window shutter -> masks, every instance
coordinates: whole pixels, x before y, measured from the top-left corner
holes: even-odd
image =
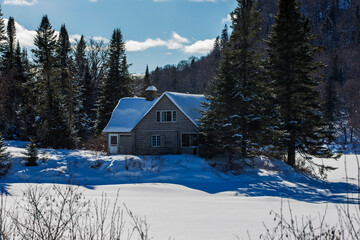
[[[160,115],[160,111],[157,111],[156,114],[156,121],[159,122],[161,121]]]

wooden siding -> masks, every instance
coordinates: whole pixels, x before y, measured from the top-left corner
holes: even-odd
[[[181,148],[181,142],[180,138],[182,132],[196,132],[197,128],[172,102],[169,98],[165,95],[143,119],[138,124],[133,131],[134,135],[135,145],[135,154],[179,154],[190,151],[192,154],[193,150]],[[163,110],[177,110],[177,121],[174,123],[162,123],[156,122],[156,111],[160,111]],[[160,136],[161,140],[160,147],[152,147],[151,140],[151,136]]]

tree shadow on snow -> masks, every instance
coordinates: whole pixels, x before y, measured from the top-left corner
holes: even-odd
[[[287,198],[312,203],[319,203],[323,202],[344,204],[348,203],[353,204],[358,204],[360,196],[359,193],[359,188],[357,185],[343,182],[329,182],[318,179],[299,173],[278,173],[271,175],[265,175],[260,171],[254,172],[236,176],[232,176],[222,182],[214,181],[215,182],[209,181],[205,184],[200,182],[185,182],[182,184],[190,188],[197,189],[212,194],[230,191],[240,196],[257,197],[276,197]]]
[[[10,195],[9,190],[8,192],[9,186],[9,184],[4,183],[0,183],[0,195]]]

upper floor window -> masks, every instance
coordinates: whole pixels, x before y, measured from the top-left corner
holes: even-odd
[[[156,112],[156,121],[159,122],[176,122],[177,120],[177,114],[176,110],[161,110]]]

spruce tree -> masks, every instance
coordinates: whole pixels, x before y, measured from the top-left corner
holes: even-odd
[[[16,121],[16,112],[21,100],[21,88],[22,88],[21,84],[16,77],[17,71],[14,67],[15,67],[15,58],[16,36],[16,32],[14,18],[10,17],[8,21],[7,29],[6,34],[7,38],[6,43],[4,50],[4,53],[2,65],[2,71],[4,75],[3,80],[6,84],[6,89],[4,89],[6,92],[4,96],[7,100],[7,103],[5,107],[5,111],[7,118],[7,125],[9,129],[12,124],[13,128]],[[6,136],[9,136],[9,132],[7,132]]]
[[[22,82],[22,99],[21,103],[17,112],[17,122],[19,130],[19,139],[26,141],[36,136],[36,126],[35,122],[36,118],[36,80],[30,70],[30,64],[28,58],[27,50],[25,49],[21,50],[19,42],[17,45],[15,53],[16,71],[16,75],[20,82]]]
[[[11,159],[11,154],[6,151],[5,140],[3,134],[0,133],[0,176],[1,176],[5,175],[8,171],[12,164]]]
[[[239,143],[233,140],[233,136],[236,135],[236,130],[232,125],[232,116],[236,110],[236,103],[233,101],[236,94],[234,90],[236,85],[236,81],[234,77],[235,68],[231,60],[230,52],[227,47],[223,52],[223,57],[220,63],[219,69],[214,79],[210,84],[210,88],[204,97],[208,100],[203,104],[207,110],[202,112],[200,131],[200,154],[206,157],[211,157],[218,154],[226,154],[230,163],[232,162],[234,155]]]
[[[38,151],[36,143],[34,140],[35,139],[30,139],[30,141],[26,147],[25,158],[24,158],[26,167],[27,166],[36,166],[38,165],[37,160],[39,159],[38,155]]]
[[[16,35],[15,22],[13,17],[9,17],[7,28],[7,42],[5,51],[4,62],[4,67],[7,74],[10,73],[11,68],[13,67],[15,50],[16,44]]]
[[[261,56],[258,49],[260,42],[259,31],[260,33],[261,20],[254,1],[250,0],[238,0],[238,6],[231,14],[233,22],[232,25],[233,31],[228,45],[223,52],[223,59],[220,65],[219,71],[211,87],[210,95],[206,97],[210,101],[208,113],[205,112],[203,118],[202,132],[209,135],[218,137],[216,144],[220,144],[231,160],[233,154],[240,153],[244,158],[248,155],[249,149],[259,144],[259,137],[262,133],[262,112],[263,107],[262,94],[264,90],[264,85],[262,77]],[[213,133],[206,133],[205,129],[209,129],[214,128]],[[209,117],[216,117],[210,121]],[[211,126],[205,126],[210,123]]]
[[[142,84],[141,94],[144,98],[146,96],[145,91],[148,87],[152,85],[149,72],[148,66],[147,64],[145,74]]]
[[[330,76],[326,79],[325,86],[325,92],[324,113],[324,118],[326,122],[332,126],[333,126],[334,122],[335,122],[336,110],[336,106],[338,102],[336,88],[336,83],[340,82],[339,79],[338,55],[335,55],[332,66],[331,65]]]
[[[34,40],[35,49],[32,49],[34,62],[35,63],[37,96],[37,126],[38,130],[37,137],[42,145],[58,148],[71,146],[73,142],[69,138],[70,134],[69,129],[66,123],[62,106],[58,76],[58,68],[56,56],[57,44],[55,31],[52,27],[47,16],[43,16],[43,17]]]
[[[227,23],[226,25],[225,23],[223,30],[222,31],[221,37],[220,44],[221,49],[224,49],[229,40],[228,29]]]
[[[268,69],[270,77],[272,81],[273,94],[275,95],[274,106],[277,110],[278,116],[276,129],[279,134],[278,138],[274,139],[274,143],[280,150],[287,154],[287,161],[290,166],[296,166],[295,158],[296,152],[305,155],[311,155],[319,157],[328,157],[332,156],[331,152],[328,148],[324,147],[324,140],[329,134],[328,128],[324,123],[321,113],[321,103],[319,93],[317,89],[319,81],[319,75],[318,70],[321,64],[313,60],[319,48],[312,45],[312,41],[316,38],[311,33],[311,25],[308,19],[301,15],[295,0],[280,0],[278,4],[278,11],[274,21],[268,42]]]
[[[92,120],[89,116],[93,115],[95,101],[94,100],[93,85],[91,79],[88,61],[86,57],[86,41],[82,35],[76,47],[75,54],[75,67],[74,90],[74,120],[73,131],[75,138],[77,147],[87,139],[91,133],[92,126]]]
[[[128,69],[129,65],[127,64],[125,52],[125,44],[120,29],[115,29],[112,35],[109,48],[109,54],[107,62],[108,70],[106,75],[99,87],[100,87],[100,95],[98,100],[97,117],[96,125],[97,133],[100,133],[106,125],[110,118],[113,110],[121,98],[131,96],[131,91],[130,84],[131,78]]]
[[[260,44],[260,33],[262,21],[260,17],[260,12],[257,8],[256,2],[252,0],[238,0],[238,6],[231,14],[233,31],[231,35],[229,43],[232,54],[232,61],[234,62],[236,71],[234,76],[236,80],[236,85],[234,90],[237,93],[234,99],[237,107],[236,111],[233,115],[233,125],[236,129],[237,135],[233,138],[240,142],[241,154],[245,158],[248,154],[249,148],[259,145],[260,137],[263,132],[263,108],[265,104],[263,100],[263,94],[265,89],[263,77],[262,64],[261,60],[262,56],[258,48]]]
[[[11,82],[7,78],[6,74],[4,72],[3,64],[6,51],[7,41],[6,29],[4,21],[1,6],[0,4],[0,54],[1,58],[0,63],[0,71],[1,69],[0,76],[0,130],[5,129],[9,122],[9,116],[13,116],[9,114],[9,108],[8,104],[10,101],[10,97],[9,90]]]

